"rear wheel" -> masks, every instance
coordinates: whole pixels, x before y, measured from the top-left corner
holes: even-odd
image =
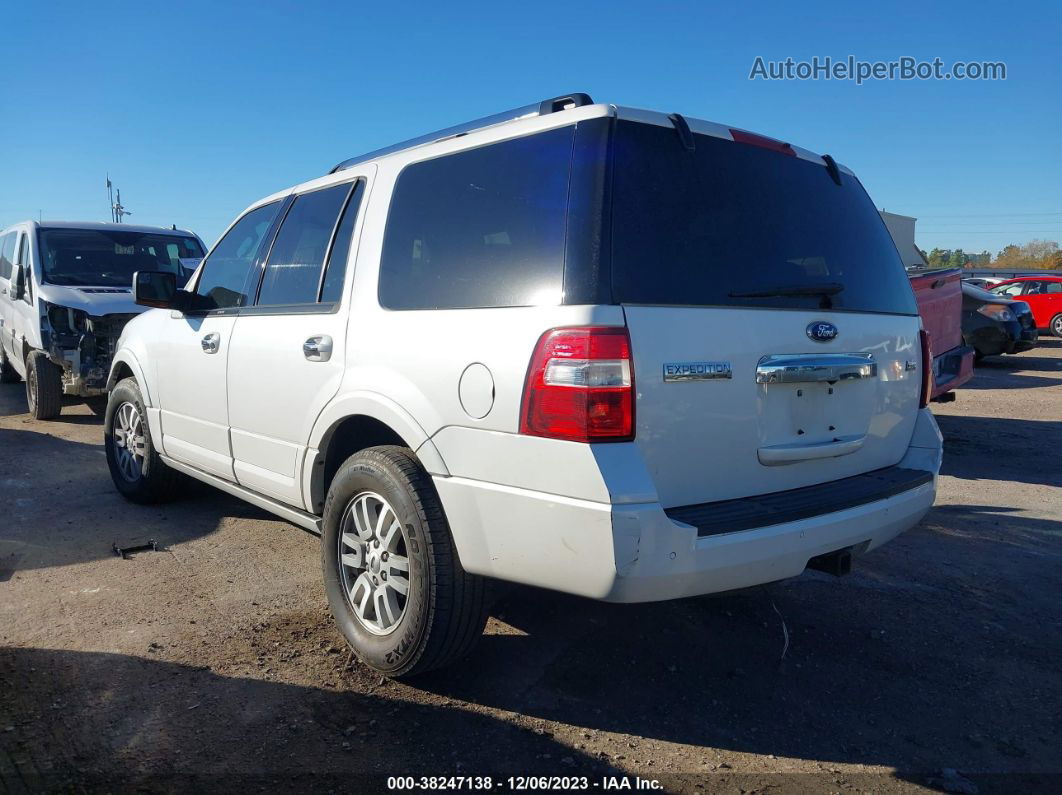
[[[1062,337],[1062,312],[1054,316],[1050,322],[1050,329],[1053,335],[1057,337]]]
[[[325,504],[322,541],[322,565],[330,608],[347,643],[368,666],[390,677],[406,677],[442,667],[466,655],[480,636],[486,621],[486,584],[482,578],[466,573],[460,565],[442,507],[430,477],[409,449],[393,446],[367,448],[348,459],[335,475]]]
[[[1,344],[0,347],[0,383],[16,383],[21,380],[19,374],[14,368]]]
[[[45,420],[58,417],[62,408],[62,376],[61,369],[52,363],[45,354],[39,351],[33,351],[27,362],[26,389],[29,413],[36,419]]]
[[[152,442],[143,398],[135,378],[126,378],[117,384],[111,393],[108,401],[104,427],[105,453],[114,485],[123,496],[134,503],[147,504],[165,501],[174,497],[181,476],[162,462]]]

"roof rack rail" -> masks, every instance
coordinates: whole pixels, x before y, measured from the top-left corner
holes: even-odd
[[[517,119],[543,115],[593,104],[592,98],[587,93],[574,92],[492,115],[440,130],[358,156],[343,161],[330,170],[328,174],[333,174],[359,163],[432,142],[469,133],[476,130]]]

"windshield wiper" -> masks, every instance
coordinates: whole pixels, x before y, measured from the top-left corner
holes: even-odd
[[[821,297],[820,309],[830,309],[832,305],[831,297],[841,293],[844,289],[844,285],[837,283],[825,283],[817,285],[779,286],[757,291],[745,292],[729,292],[729,298],[762,298],[800,296]]]

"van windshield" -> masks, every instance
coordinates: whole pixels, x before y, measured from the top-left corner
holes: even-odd
[[[611,234],[613,295],[619,303],[666,305],[756,307],[794,309],[830,309],[915,315],[917,309],[910,284],[892,239],[865,191],[856,179],[841,172],[841,185],[836,184],[825,166],[762,147],[699,134],[694,136],[695,150],[687,151],[675,129],[642,123],[618,121],[615,132],[612,230]]]
[[[135,271],[164,271],[176,274],[180,284],[190,273],[180,260],[194,260],[204,255],[199,240],[191,237],[131,231],[57,228],[40,228],[38,238],[43,281],[56,285],[79,286],[115,286],[130,287]]]

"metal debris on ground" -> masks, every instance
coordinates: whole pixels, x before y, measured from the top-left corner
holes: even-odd
[[[130,559],[130,555],[138,552],[149,551],[158,551],[158,546],[156,540],[152,539],[145,543],[136,546],[124,547],[119,547],[116,541],[112,543],[112,551],[118,556],[124,559]]]

